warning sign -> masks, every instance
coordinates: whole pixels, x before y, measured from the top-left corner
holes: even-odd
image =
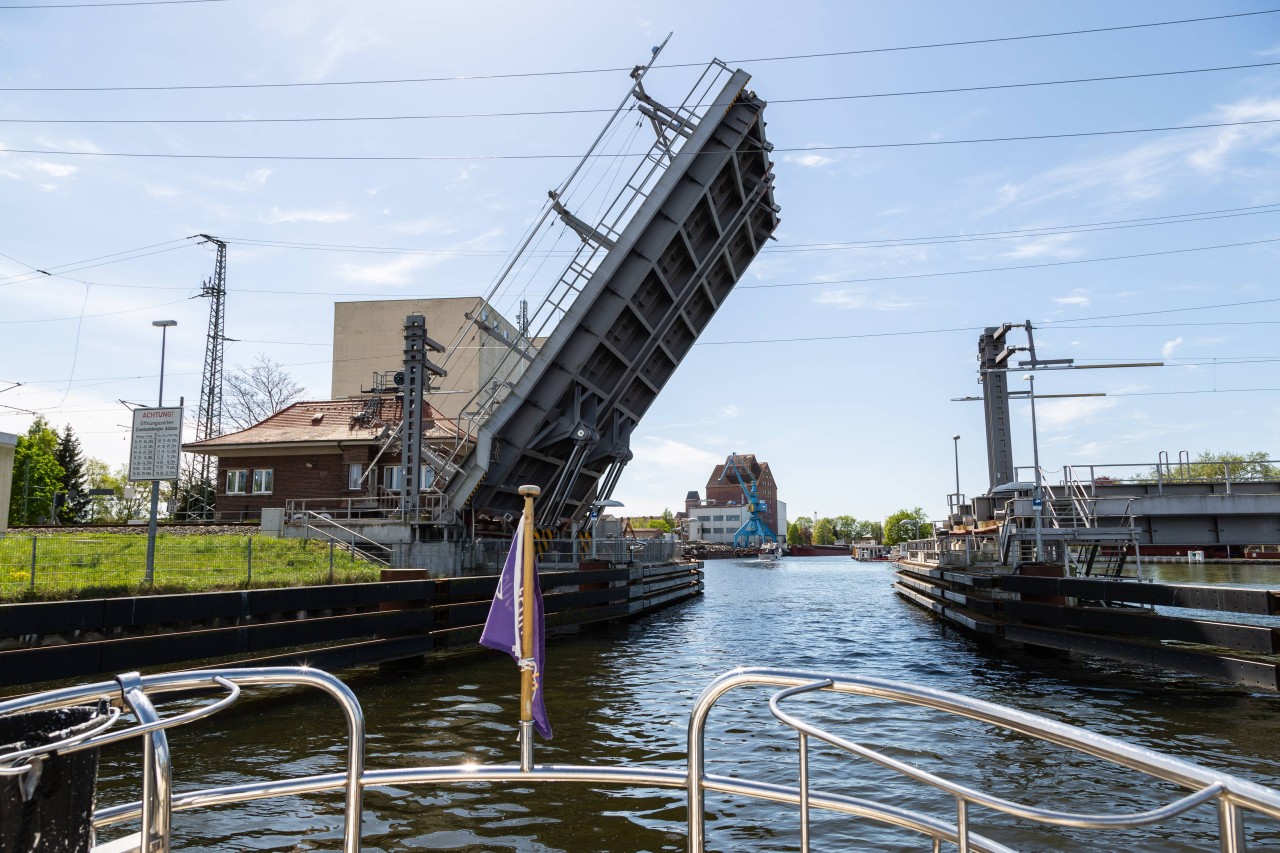
[[[137,408],[133,413],[133,425],[128,479],[132,482],[157,480],[162,481],[179,479],[181,460],[181,438],[183,414],[183,407]]]

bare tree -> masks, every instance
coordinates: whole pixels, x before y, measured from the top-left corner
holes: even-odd
[[[246,429],[283,409],[300,398],[304,390],[280,364],[273,361],[264,353],[259,353],[249,366],[238,365],[225,377],[223,414],[236,430]]]

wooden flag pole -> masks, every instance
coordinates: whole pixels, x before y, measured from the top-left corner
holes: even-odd
[[[538,582],[536,574],[534,539],[534,499],[541,493],[537,485],[523,485],[517,491],[524,497],[525,505],[522,521],[523,527],[520,581],[522,618],[520,646],[522,659],[529,661],[534,660],[534,585]],[[521,664],[520,729],[521,771],[531,771],[533,767],[533,712],[534,670],[527,665]]]

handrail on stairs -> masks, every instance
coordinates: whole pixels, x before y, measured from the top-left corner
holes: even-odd
[[[305,523],[305,531],[313,530],[322,535],[328,540],[355,553],[357,540],[369,547],[375,548],[390,553],[390,547],[338,523],[328,516],[312,510],[301,510],[301,514]],[[346,541],[326,530],[323,530],[312,523],[313,518],[340,530],[351,537],[351,541]],[[362,556],[385,567],[390,568],[390,562],[367,552],[361,551]]]

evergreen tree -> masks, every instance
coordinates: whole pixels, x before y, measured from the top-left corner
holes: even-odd
[[[65,524],[85,521],[91,501],[88,491],[88,481],[86,473],[86,462],[79,442],[73,431],[72,427],[68,424],[60,436],[54,457],[63,471],[60,481],[61,491],[65,497],[57,513],[59,522]]]
[[[8,514],[10,526],[48,522],[53,516],[54,495],[60,490],[63,471],[56,458],[59,437],[42,416],[37,416],[25,435],[19,435],[15,451],[11,498]]]

